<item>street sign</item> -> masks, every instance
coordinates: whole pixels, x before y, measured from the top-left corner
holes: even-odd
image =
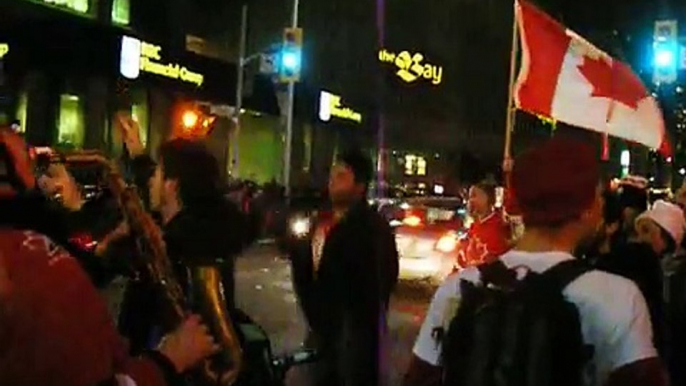
[[[278,53],[265,53],[260,56],[260,66],[259,70],[261,74],[270,75],[276,74],[278,71]]]

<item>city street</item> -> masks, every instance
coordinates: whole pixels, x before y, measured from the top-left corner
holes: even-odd
[[[289,262],[280,256],[277,250],[269,245],[261,245],[253,248],[240,257],[237,264],[237,287],[238,305],[250,315],[269,332],[275,354],[292,351],[299,347],[305,336],[306,326],[298,307],[291,283]],[[434,290],[430,286],[415,282],[404,282],[399,285],[392,302],[389,323],[391,350],[391,358],[389,380],[391,385],[398,384],[410,360],[411,349]],[[288,385],[306,385],[305,368],[291,370],[288,379]]]

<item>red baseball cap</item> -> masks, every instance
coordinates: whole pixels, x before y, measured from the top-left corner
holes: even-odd
[[[592,205],[596,197],[598,185],[600,181],[600,167],[595,149],[586,143],[563,138],[554,138],[519,156],[514,165],[512,176],[512,187],[516,202],[522,214],[526,226],[550,226],[559,225],[577,218]]]

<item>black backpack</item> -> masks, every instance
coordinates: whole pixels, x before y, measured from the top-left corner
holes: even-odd
[[[528,271],[524,280],[517,280],[517,272],[510,270],[500,261],[480,266],[482,284],[478,285],[464,280],[460,281],[461,303],[444,336],[439,337],[442,344],[442,362],[444,370],[443,386],[583,386],[584,365],[592,358],[592,348],[584,345],[578,311],[575,305],[567,301],[561,294],[565,287],[581,275],[592,269],[579,260],[570,260],[559,264],[541,274]]]

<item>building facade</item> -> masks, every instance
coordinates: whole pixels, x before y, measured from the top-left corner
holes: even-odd
[[[28,140],[33,145],[52,146],[62,149],[100,149],[114,156],[121,154],[121,141],[113,127],[116,114],[126,110],[140,123],[142,140],[152,151],[183,124],[182,115],[190,109],[217,115],[208,143],[220,162],[230,170],[229,143],[234,126],[231,118],[236,96],[236,66],[232,38],[239,26],[234,23],[222,23],[224,32],[198,30],[193,26],[204,20],[212,22],[212,14],[236,14],[228,7],[219,12],[216,7],[197,7],[193,1],[175,0],[5,0],[0,6],[0,121],[18,121]],[[258,138],[279,137],[278,126],[258,125]],[[262,95],[252,95],[245,105],[246,109],[263,109]],[[274,100],[273,88],[263,87],[259,92]],[[273,135],[259,134],[260,130]]]

